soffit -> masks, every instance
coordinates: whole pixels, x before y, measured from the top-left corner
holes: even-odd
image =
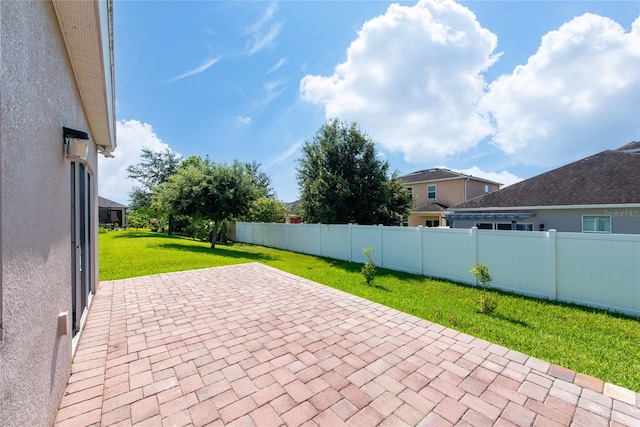
[[[90,134],[96,145],[105,147],[107,151],[115,150],[115,119],[114,114],[112,21],[111,2],[105,3],[107,7],[106,16],[101,17],[100,5],[98,1],[74,1],[54,0],[53,5],[64,40],[74,75],[87,116],[91,130]],[[103,34],[107,34],[106,46],[103,45]]]

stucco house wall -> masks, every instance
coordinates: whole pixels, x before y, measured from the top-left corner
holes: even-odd
[[[90,132],[90,126],[53,4],[49,1],[1,1],[0,6],[0,200],[2,211],[0,227],[1,250],[0,309],[0,426],[43,426],[52,424],[70,373],[73,347],[71,334],[61,335],[58,326],[58,314],[71,310],[71,275],[72,265],[71,232],[71,162],[64,157],[63,126]],[[97,146],[90,142],[86,166],[92,173],[93,223],[97,225]],[[92,270],[98,272],[97,256],[93,256]],[[93,254],[97,254],[97,237],[91,249]],[[95,227],[90,232],[97,234]]]
[[[401,177],[406,187],[411,188],[413,203],[412,208],[406,220],[406,225],[412,226],[447,226],[445,218],[447,208],[459,204],[476,197],[499,189],[501,184],[440,168],[431,169],[415,172]],[[428,199],[428,189],[430,185],[435,185],[436,195],[435,199]]]
[[[485,190],[485,185],[487,188],[489,193],[496,191],[501,187],[497,184],[493,183],[481,182],[473,180],[469,180],[466,184],[466,200],[469,200],[488,193]],[[461,202],[456,202],[456,204],[464,202],[464,198]]]

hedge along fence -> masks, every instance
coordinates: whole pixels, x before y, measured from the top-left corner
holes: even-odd
[[[286,224],[246,223],[240,222],[235,224],[235,240],[295,252],[360,263],[367,262],[362,248],[374,248],[373,257],[377,265],[384,268],[466,283],[475,284],[475,278],[468,270],[478,262],[487,265],[493,277],[492,286],[503,290],[546,299],[563,301],[602,308],[640,317],[640,235],[573,233],[557,232],[553,230],[539,232],[409,227],[366,226],[360,225]]]

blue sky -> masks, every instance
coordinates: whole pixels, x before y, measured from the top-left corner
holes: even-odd
[[[137,163],[142,146],[161,152],[167,148],[185,157],[192,155],[207,156],[217,162],[258,161],[272,180],[279,199],[288,202],[297,199],[296,167],[301,145],[330,117],[356,123],[375,141],[380,155],[402,174],[431,167],[445,167],[509,184],[606,149],[615,148],[640,138],[640,1],[422,1],[418,2],[346,1],[223,2],[219,1],[114,1],[117,135],[116,159],[100,158],[100,196],[128,204],[128,192],[135,183],[126,178],[126,165]]]

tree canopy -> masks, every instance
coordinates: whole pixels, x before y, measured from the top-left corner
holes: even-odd
[[[356,123],[349,124],[333,119],[321,126],[311,140],[305,142],[297,169],[297,179],[301,194],[299,207],[303,221],[315,223],[348,223],[398,225],[408,213],[411,201],[410,195],[399,179],[396,172],[389,174],[389,163],[376,156],[375,142],[364,134]]]
[[[141,150],[141,162],[127,166],[128,177],[137,180],[142,186],[134,187],[129,194],[131,202],[130,207],[131,210],[140,210],[149,211],[151,204],[151,197],[154,187],[166,182],[170,176],[174,174],[181,162],[181,157],[176,153],[167,148],[164,152],[156,152],[146,147]]]
[[[180,215],[187,216],[194,220],[209,220],[214,223],[211,247],[214,248],[218,229],[222,221],[246,214],[252,202],[264,193],[264,188],[257,186],[254,174],[246,165],[236,161],[232,165],[218,164],[195,156],[187,159],[183,163],[154,194],[154,203],[170,215]]]
[[[262,197],[256,200],[252,203],[246,216],[242,217],[244,221],[251,222],[278,223],[282,223],[285,222],[286,211],[284,205],[280,202],[272,198]]]

